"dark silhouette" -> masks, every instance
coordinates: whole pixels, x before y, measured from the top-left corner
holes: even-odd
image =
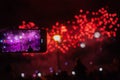
[[[3,76],[2,80],[6,80],[11,79],[12,80],[12,68],[11,64],[8,63],[8,65],[7,63],[4,69],[3,75],[2,78]]]
[[[2,53],[2,48],[0,46],[0,53]]]
[[[42,80],[41,77],[37,77],[35,80]]]
[[[60,78],[57,80],[69,80],[68,77],[68,73],[66,71],[62,71],[62,73],[61,71],[58,77]]]
[[[34,49],[30,46],[29,45],[28,52],[32,52],[33,50]]]
[[[86,68],[82,63],[79,58],[78,60],[77,58],[76,64],[73,70],[75,71],[76,76],[76,80],[86,80]]]

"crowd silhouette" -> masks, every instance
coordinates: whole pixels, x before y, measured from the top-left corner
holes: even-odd
[[[108,72],[110,71],[104,70],[105,71],[94,70],[94,71],[89,73],[88,75],[87,70],[87,69],[85,65],[82,63],[80,59],[77,59],[75,66],[73,67],[73,71],[75,72],[73,76],[72,74],[70,75],[66,72],[68,71],[62,71],[57,74],[55,73],[57,72],[54,72],[51,74],[44,76],[40,76],[32,77],[34,76],[24,77],[20,75],[16,75],[16,77],[12,76],[13,71],[11,66],[12,65],[8,64],[4,67],[4,69],[1,74],[0,78],[2,79],[0,80],[120,80],[120,76],[119,78],[120,75],[119,68],[118,71]]]

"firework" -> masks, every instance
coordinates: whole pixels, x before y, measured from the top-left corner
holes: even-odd
[[[67,21],[67,25],[61,24],[58,22],[56,22],[56,24],[52,26],[52,28],[50,31],[47,27],[46,30],[48,31],[47,40],[48,42],[47,46],[48,50],[44,53],[52,53],[56,50],[60,50],[62,53],[66,53],[71,48],[73,48],[80,47],[81,43],[85,43],[86,41],[93,40],[102,41],[100,42],[107,40],[107,39],[112,37],[116,37],[116,33],[118,29],[120,26],[120,24],[118,22],[118,18],[116,13],[110,13],[104,8],[99,9],[97,12],[95,12],[85,11],[81,9],[79,15],[75,15],[75,20],[71,21]],[[55,35],[59,35],[61,36],[61,40],[59,44],[53,39],[53,35],[54,37]],[[26,23],[23,23],[23,26],[25,26],[24,24]],[[34,26],[30,27],[33,28],[33,27]]]

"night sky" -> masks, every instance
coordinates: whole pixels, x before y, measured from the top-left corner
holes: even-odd
[[[111,11],[114,11],[119,13],[120,9],[119,11],[120,5],[119,6],[120,1],[118,0],[86,0],[3,0],[1,1],[0,2],[0,26],[2,27],[6,26],[7,27],[15,27],[21,24],[22,20],[28,21],[32,21],[36,23],[39,26],[45,27],[49,27],[57,22],[57,21],[62,22],[66,22],[67,20],[71,20],[75,17],[73,16],[79,12],[79,9],[90,10],[95,11],[101,8],[102,7],[109,7],[110,12]]]

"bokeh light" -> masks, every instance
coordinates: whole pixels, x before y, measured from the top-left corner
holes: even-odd
[[[43,75],[40,73],[37,74],[39,78],[40,77]]]
[[[76,75],[75,71],[72,71],[72,75]]]
[[[21,77],[24,78],[25,76],[25,74],[23,73],[21,73]]]
[[[81,43],[80,46],[81,48],[85,48],[86,47],[85,43]]]
[[[94,35],[95,38],[100,38],[101,34],[99,32],[95,32]]]
[[[100,72],[104,70],[103,69],[101,66],[99,69]]]

